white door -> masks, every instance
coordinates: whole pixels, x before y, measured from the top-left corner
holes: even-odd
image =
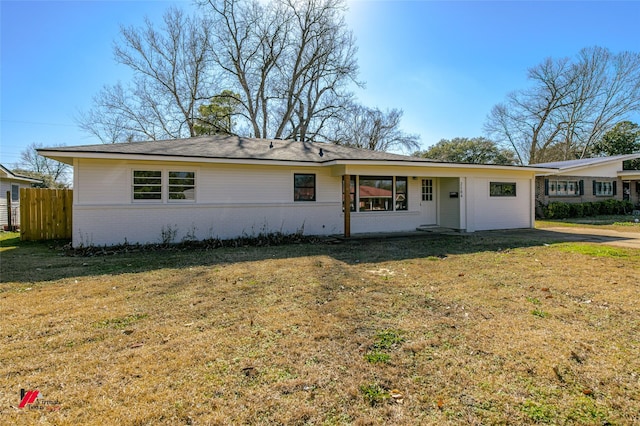
[[[436,180],[432,178],[423,178],[421,181],[421,200],[420,204],[422,220],[421,221],[421,225],[437,225],[437,201],[435,183],[436,185]]]

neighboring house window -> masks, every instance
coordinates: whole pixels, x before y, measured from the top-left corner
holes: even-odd
[[[578,181],[549,181],[548,186],[549,184],[548,196],[576,196],[580,195],[580,185]]]
[[[152,171],[134,170],[133,173],[133,200],[162,200],[162,172],[157,170]]]
[[[19,189],[20,189],[19,185],[13,184],[11,186],[11,200],[12,202],[16,202],[19,201]]]
[[[495,197],[493,196],[500,197],[516,197],[516,183],[512,182],[490,182],[490,196]]]
[[[596,196],[611,196],[616,195],[616,182],[606,181],[594,181],[593,186],[593,194]]]
[[[431,179],[423,179],[422,182],[422,201],[432,201],[433,199],[433,180]]]
[[[316,174],[294,174],[294,201],[316,201]]]
[[[173,171],[169,171],[168,190],[168,194],[169,200],[195,200],[195,172]]]
[[[356,210],[356,205],[355,201],[356,197],[356,180],[355,176],[350,176],[350,211],[355,212]],[[344,177],[343,175],[342,186],[343,190],[342,188],[343,201],[342,206],[344,212]]]
[[[407,197],[407,177],[396,177],[395,194],[395,208],[397,211],[408,210]]]

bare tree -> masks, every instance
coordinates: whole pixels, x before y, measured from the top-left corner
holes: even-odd
[[[494,107],[489,115],[485,129],[495,140],[513,148],[522,164],[581,158],[588,155],[591,146],[619,121],[632,113],[640,110],[640,54],[632,52],[613,54],[608,50],[600,47],[584,48],[574,61],[567,58],[558,60],[548,59],[529,71],[528,77],[534,84],[530,89],[514,92],[508,95],[505,102]]]
[[[270,137],[306,140],[315,138],[329,119],[337,116],[351,96],[346,87],[348,83],[354,81],[358,70],[355,54],[355,41],[344,20],[345,0],[273,0],[266,4],[257,0],[208,0],[201,3],[209,12],[214,23],[215,44],[211,51],[213,60],[225,74],[224,86],[240,94],[241,113],[246,121],[249,133],[255,137]]]
[[[384,112],[376,108],[372,109],[356,104],[352,104],[347,112],[343,115],[341,119],[336,121],[331,129],[331,133],[326,136],[327,140],[337,144],[365,149],[381,151],[398,150],[409,153],[419,149],[419,135],[405,134],[400,128],[400,122],[403,114],[402,110],[394,109]]]
[[[30,143],[20,154],[20,160],[15,170],[16,172],[26,176],[42,179],[44,188],[61,188],[68,187],[70,183],[70,176],[71,166],[65,163],[44,157],[38,154],[37,149],[42,148],[44,144]]]
[[[116,61],[128,67],[134,74],[132,85],[124,87],[120,84],[104,87],[94,99],[94,108],[77,118],[81,128],[98,137],[103,143],[111,143],[125,140],[175,138],[196,135],[194,125],[199,104],[210,97],[213,90],[211,69],[209,60],[211,27],[207,20],[199,17],[188,17],[179,9],[171,8],[164,15],[162,29],[157,29],[151,21],[146,19],[143,28],[121,27],[121,41],[115,44],[114,53]]]

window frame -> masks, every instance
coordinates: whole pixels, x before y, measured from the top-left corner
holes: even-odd
[[[164,201],[163,190],[163,180],[164,174],[162,169],[139,169],[137,168],[132,170],[131,177],[131,198],[134,203],[161,203]],[[159,183],[152,182],[146,184],[140,183],[136,183],[136,178],[141,179],[148,178],[159,179]],[[157,187],[160,191],[138,192],[137,193],[136,188],[142,188],[147,187]],[[150,198],[137,198],[136,194],[158,194],[158,197]],[[159,176],[136,176],[136,173],[159,173]]]
[[[548,180],[548,196],[553,197],[577,197],[581,195],[581,185],[579,180],[570,180]],[[565,188],[564,190],[560,190],[562,184]],[[573,191],[570,190],[573,185]]]
[[[489,197],[517,197],[517,184],[518,183],[514,182],[490,181],[489,190]],[[513,188],[513,192],[505,191],[505,187],[506,188],[510,186],[514,187]]]
[[[171,170],[171,169],[167,171],[167,201],[171,203],[184,203],[195,202],[196,182],[196,175],[195,171],[185,170]],[[180,192],[171,191],[172,187],[178,187],[189,188],[181,192],[183,193],[190,190],[192,191],[192,198],[172,198],[172,194],[179,194]],[[193,183],[189,184],[184,184],[180,185],[174,182],[172,186],[172,179],[191,179]],[[192,175],[192,177],[172,177],[172,173],[176,174],[183,173]]]
[[[409,204],[408,200],[409,190],[409,180],[407,176],[393,176],[371,175],[357,175],[355,184],[355,211],[364,213],[395,212],[409,211]],[[389,187],[391,192],[390,196],[372,196],[362,197],[362,181],[373,181],[377,180],[384,181],[390,181]],[[383,199],[387,200],[384,204],[385,208],[380,208],[362,209],[362,199]],[[405,182],[405,192],[398,191],[398,182]],[[402,202],[402,207],[398,209],[398,195],[404,195],[404,199]],[[373,186],[373,188],[387,190],[384,188]],[[379,200],[377,205],[380,205]]]
[[[600,181],[594,180],[594,196],[599,197],[611,197],[616,195],[615,186],[614,181]],[[605,191],[604,188],[606,185],[607,189]]]
[[[21,185],[12,183],[11,186],[11,202],[19,202],[20,200],[20,186]],[[15,194],[14,193],[14,188],[16,189]]]
[[[152,168],[136,167],[131,169],[131,202],[137,204],[162,204],[195,203],[197,200],[197,191],[198,173],[196,169],[175,167]],[[152,193],[159,195],[154,198],[136,198],[136,194],[140,194],[140,192],[136,193],[136,187],[141,188],[145,186],[155,187],[160,189]],[[158,173],[160,176],[152,176],[156,181],[146,185],[142,182],[135,183],[136,174],[141,172],[154,173]],[[172,187],[182,187],[193,192],[192,198],[171,198],[173,194],[179,193],[171,190]],[[190,175],[187,179],[192,179],[191,183],[185,182],[181,185],[172,182],[174,172],[176,174],[184,173]],[[143,179],[143,176],[138,177]]]
[[[316,202],[317,198],[317,179],[315,173],[294,173],[293,178],[293,202]],[[312,185],[298,185],[298,177],[312,177]],[[301,189],[308,189],[312,187],[312,194],[311,198],[307,197],[303,198],[301,196]]]

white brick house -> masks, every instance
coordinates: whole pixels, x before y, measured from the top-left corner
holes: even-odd
[[[322,143],[244,138],[229,136],[204,136],[188,139],[39,149],[39,154],[73,165],[74,171],[73,245],[113,245],[123,243],[153,243],[161,241],[168,231],[173,234],[176,242],[186,239],[229,238],[275,232],[321,235],[408,231],[427,225],[441,226],[469,232],[494,229],[529,228],[534,226],[535,173],[549,171],[545,168],[445,163],[407,156],[357,149]],[[345,213],[343,207],[345,198],[351,208]]]

